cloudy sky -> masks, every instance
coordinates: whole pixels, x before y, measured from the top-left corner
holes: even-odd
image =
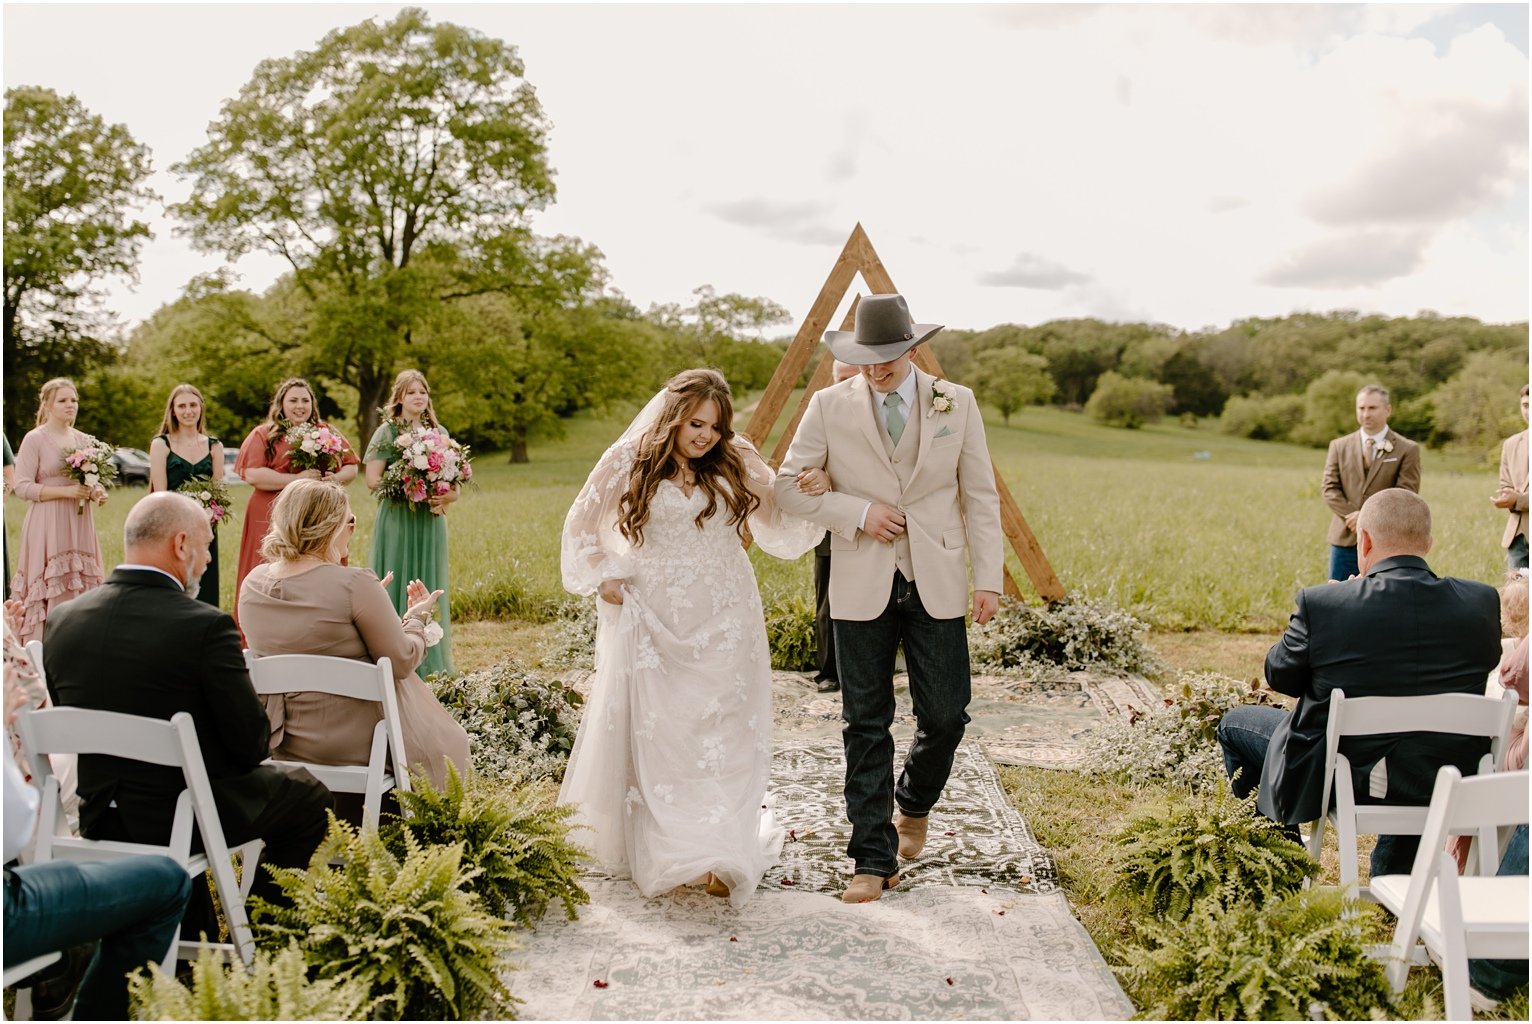
[[[539,232],[576,234],[604,251],[614,286],[639,305],[684,300],[699,285],[771,298],[803,317],[853,224],[861,221],[917,319],[973,328],[1072,317],[1155,321],[1192,329],[1245,317],[1342,308],[1407,316],[1426,309],[1502,322],[1528,319],[1528,18],[1526,5],[1254,6],[588,5],[423,4],[433,15],[515,43],[550,120],[559,199],[533,222]],[[205,141],[205,126],[263,58],[310,48],[330,29],[397,12],[398,5],[53,5],[4,5],[4,81],[67,92],[153,148],[156,190],[173,202],[188,188],[165,169]],[[221,263],[191,250],[155,208],[139,286],[113,288],[113,302],[129,324],[176,297],[189,278]],[[235,267],[246,287],[264,288],[283,268],[271,258],[248,257]]]

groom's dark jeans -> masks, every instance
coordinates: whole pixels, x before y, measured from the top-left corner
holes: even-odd
[[[896,571],[888,605],[878,617],[870,621],[833,620],[843,704],[843,739],[846,761],[845,799],[852,832],[846,853],[854,860],[856,873],[890,877],[898,872],[897,835],[891,821],[896,799],[901,812],[913,817],[927,815],[945,787],[959,742],[970,719],[966,711],[970,698],[969,658],[964,617],[937,620],[926,613],[915,585]],[[890,732],[896,710],[892,681],[897,648],[903,643],[916,721],[915,735],[896,787],[893,776],[894,741]]]

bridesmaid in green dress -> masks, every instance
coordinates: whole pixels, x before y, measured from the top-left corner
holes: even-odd
[[[406,581],[420,579],[428,591],[443,590],[444,597],[436,603],[437,619],[444,633],[439,643],[429,649],[417,672],[422,678],[434,672],[452,672],[448,569],[447,507],[460,497],[456,486],[450,492],[422,503],[380,498],[372,539],[371,566],[381,580],[393,574],[388,586],[390,597],[400,614],[407,608]],[[426,379],[419,370],[404,370],[396,377],[388,404],[383,409],[385,420],[370,439],[365,456],[366,485],[376,491],[389,464],[400,458],[394,441],[400,433],[426,426],[442,431],[434,412]]]
[[[194,385],[183,383],[172,388],[159,431],[150,443],[150,491],[175,490],[191,479],[221,479],[224,471],[223,447],[218,439],[205,434],[205,407],[202,394]],[[217,527],[214,523],[214,536],[210,548],[211,557],[199,584],[197,599],[215,606],[220,605]]]

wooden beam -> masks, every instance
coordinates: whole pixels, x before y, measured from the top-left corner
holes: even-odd
[[[789,423],[780,438],[768,463],[774,469],[778,468],[784,458],[813,394],[832,383],[834,358],[827,349],[823,354]],[[856,309],[860,301],[860,296],[856,296],[839,330],[848,331],[854,328]]]
[[[810,311],[784,356],[761,398],[744,432],[757,449],[761,448],[828,325],[830,319],[855,277],[858,257],[856,241],[861,229],[858,223],[834,264]]]

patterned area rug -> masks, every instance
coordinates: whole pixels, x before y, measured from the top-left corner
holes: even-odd
[[[840,791],[842,760],[838,738],[779,735],[772,785],[777,815],[790,832],[781,861],[743,912],[690,888],[647,900],[628,882],[593,876],[586,881],[593,902],[574,923],[553,911],[529,938],[506,982],[524,1003],[517,1011],[523,1019],[1121,1019],[1133,1009],[1058,889],[1053,863],[1006,801],[988,757],[970,742],[961,747],[945,797],[934,813],[926,855],[910,863],[904,884],[873,905],[846,906],[836,898],[850,876]]]
[[[1064,769],[1078,767],[1084,759],[1084,742],[1089,733],[1107,719],[1128,713],[1129,706],[1144,710],[1163,699],[1155,687],[1141,677],[1084,671],[1062,673],[1037,680],[1016,676],[974,676],[969,711],[972,720],[965,738],[979,743],[995,763]],[[779,739],[808,736],[839,737],[841,724],[839,693],[818,694],[808,676],[792,672],[774,672],[776,731]],[[907,740],[914,728],[907,679],[902,673],[895,677],[896,710],[895,735]]]

